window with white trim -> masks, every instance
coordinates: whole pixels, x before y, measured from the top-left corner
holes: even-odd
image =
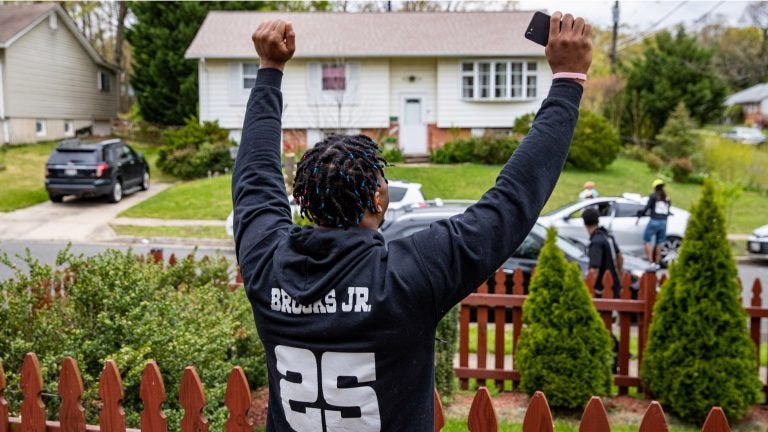
[[[97,87],[99,91],[104,92],[110,92],[110,79],[109,74],[102,71],[97,71]]]
[[[461,78],[461,99],[480,100],[515,100],[536,98],[537,92],[537,63],[533,61],[492,60],[494,61],[483,61],[461,62],[460,70]]]
[[[322,63],[322,91],[342,91],[346,90],[346,67],[344,63]]]
[[[74,134],[74,124],[72,120],[64,120],[64,132],[65,136],[73,136]]]
[[[46,136],[47,134],[47,127],[46,120],[37,119],[35,123],[36,131],[36,136]]]
[[[259,63],[254,63],[250,62],[241,64],[242,82],[242,89],[251,89],[255,84],[258,71],[259,67]]]

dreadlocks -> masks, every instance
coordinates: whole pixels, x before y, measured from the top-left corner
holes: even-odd
[[[377,213],[373,200],[381,179],[387,182],[383,168],[390,165],[378,154],[380,150],[372,139],[364,135],[331,135],[306,152],[298,163],[293,190],[293,195],[301,210],[301,215],[320,226],[341,228],[345,229],[360,224],[366,210]]]

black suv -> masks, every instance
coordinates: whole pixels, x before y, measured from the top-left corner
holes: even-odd
[[[45,185],[51,201],[57,203],[62,202],[64,195],[87,196],[107,196],[110,203],[118,203],[126,192],[149,189],[149,167],[143,156],[135,151],[120,139],[116,139],[97,142],[89,142],[72,139],[60,142],[47,161]]]

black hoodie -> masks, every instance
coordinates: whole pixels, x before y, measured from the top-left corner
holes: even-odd
[[[572,80],[555,80],[525,140],[503,168],[494,187],[464,213],[433,224],[427,230],[390,242],[387,250],[379,232],[363,228],[335,229],[294,227],[283,181],[280,158],[282,95],[280,89],[282,72],[272,69],[260,69],[248,103],[241,144],[233,176],[234,226],[238,259],[260,337],[263,341],[268,367],[270,398],[267,431],[433,431],[434,350],[436,325],[443,315],[499,268],[527,235],[554,187],[562,170],[577,119],[582,87]]]

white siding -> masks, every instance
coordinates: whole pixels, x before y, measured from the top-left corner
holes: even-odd
[[[437,64],[437,126],[441,128],[459,127],[464,128],[510,128],[516,118],[528,113],[537,111],[547,94],[551,85],[551,71],[545,59],[537,59],[537,99],[526,101],[466,101],[461,99],[460,62],[474,59],[438,59]]]
[[[435,123],[437,118],[436,94],[437,90],[437,80],[436,59],[432,58],[425,59],[390,59],[390,98],[389,105],[390,115],[399,117],[403,96],[420,95],[424,97],[424,113],[426,123]]]
[[[357,93],[356,100],[350,104],[342,100],[340,117],[338,104],[311,104],[309,100],[309,82],[308,61],[295,59],[286,66],[282,85],[284,109],[283,129],[333,128],[368,128],[389,127],[389,69],[388,60],[362,59],[354,61],[359,63]],[[218,120],[221,126],[228,129],[241,129],[249,92],[241,89],[241,76],[236,72],[240,66],[241,60],[205,60],[200,66],[200,108],[202,120]]]
[[[764,117],[768,116],[768,98],[766,98],[762,100],[760,104],[760,111]]]
[[[73,119],[71,118],[112,119],[116,117],[118,101],[117,93],[118,85],[114,72],[97,65],[66,26],[58,25],[56,30],[50,29],[48,20],[44,20],[5,50],[5,102],[6,116],[12,117]],[[100,92],[97,87],[97,73],[100,69],[110,76],[110,92]]]

